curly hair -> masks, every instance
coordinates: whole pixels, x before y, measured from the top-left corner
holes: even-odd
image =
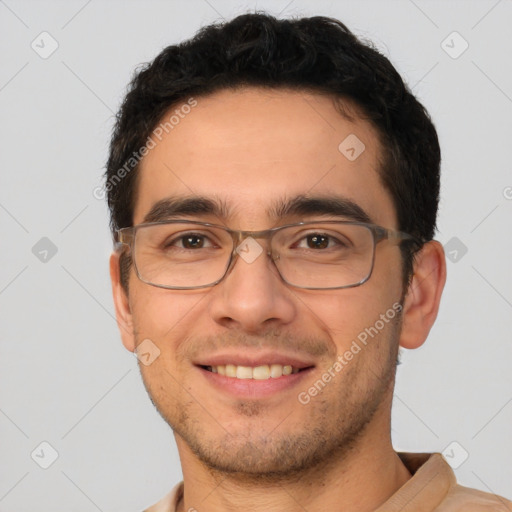
[[[117,229],[132,225],[136,194],[139,159],[132,158],[173,106],[190,98],[207,95],[222,89],[250,86],[293,89],[323,94],[352,103],[377,130],[382,147],[380,180],[390,194],[397,212],[399,229],[417,237],[422,243],[402,245],[404,287],[408,286],[412,277],[414,256],[424,242],[432,240],[436,229],[440,182],[440,148],[435,128],[426,110],[414,96],[388,59],[376,50],[371,43],[361,41],[339,20],[321,16],[293,19],[278,19],[265,13],[258,12],[239,16],[227,22],[217,23],[201,28],[193,38],[166,48],[152,61],[136,71],[116,118],[105,175],[108,206],[110,210],[110,226],[115,243]],[[127,274],[132,263],[128,253],[121,258],[121,282],[128,292]],[[119,180],[120,169],[125,171]]]

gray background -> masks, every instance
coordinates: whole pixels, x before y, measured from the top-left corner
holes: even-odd
[[[424,347],[405,353],[398,374],[393,419],[393,441],[397,451],[447,451],[461,484],[512,496],[511,442],[512,404],[512,273],[510,267],[512,248],[512,175],[511,171],[512,109],[511,35],[512,4],[511,0],[451,1],[261,1],[235,2],[223,0],[157,1],[28,1],[0,0],[1,55],[0,80],[1,148],[0,222],[3,248],[0,254],[0,511],[137,511],[161,498],[182,477],[171,431],[151,405],[143,387],[134,356],[123,348],[114,319],[108,270],[111,246],[106,205],[92,194],[101,181],[114,114],[135,66],[153,58],[163,47],[193,35],[201,25],[257,8],[282,16],[323,14],[339,18],[358,34],[373,41],[389,57],[431,113],[439,132],[443,154],[443,174],[438,237],[451,257],[439,318]],[[52,40],[39,34],[46,30],[59,45],[52,55],[39,56],[51,49]],[[51,467],[52,450],[42,442],[48,442],[59,455]]]

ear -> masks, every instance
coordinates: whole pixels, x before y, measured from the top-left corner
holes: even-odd
[[[424,343],[437,316],[442,292],[446,281],[446,261],[443,247],[438,241],[431,241],[426,243],[416,255],[414,265],[414,273],[404,301],[402,329],[400,339],[400,346],[409,349],[418,348]]]
[[[120,332],[123,344],[127,350],[133,352],[135,349],[135,339],[133,325],[133,321],[130,306],[129,299],[124,289],[121,284],[120,275],[120,266],[119,264],[120,252],[113,252],[110,257],[110,271],[112,290],[117,322]]]

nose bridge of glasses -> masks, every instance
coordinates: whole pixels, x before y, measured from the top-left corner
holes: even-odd
[[[273,257],[273,259],[279,259],[279,254],[273,255],[270,241],[277,228],[271,228],[269,229],[256,231],[238,230],[229,230],[233,240],[233,252],[237,252],[237,248],[240,247],[243,242],[249,238],[253,239],[257,243],[261,246],[268,256]]]

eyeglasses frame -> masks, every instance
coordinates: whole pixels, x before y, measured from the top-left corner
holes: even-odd
[[[387,240],[397,243],[408,240],[421,245],[426,242],[408,233],[383,227],[375,224],[355,221],[333,220],[316,220],[287,224],[259,231],[235,230],[222,225],[186,219],[173,219],[134,225],[116,230],[117,238],[114,249],[119,252],[128,247],[132,255],[136,275],[142,282],[159,288],[175,290],[189,290],[213,287],[222,281],[228,274],[234,265],[239,255],[237,249],[242,241],[249,237],[269,240],[269,249],[266,254],[270,257],[282,281],[290,286],[301,289],[314,290],[329,290],[351,288],[362,285],[370,279],[374,268],[377,243]],[[360,281],[354,284],[325,288],[297,286],[288,282],[282,275],[275,261],[279,259],[279,255],[272,255],[272,239],[276,232],[286,228],[300,226],[320,224],[338,224],[362,226],[370,230],[373,238],[373,247],[371,265],[368,275]],[[140,275],[135,256],[135,247],[136,231],[141,228],[154,225],[175,224],[175,223],[200,225],[202,226],[222,229],[231,235],[233,242],[233,247],[224,274],[217,280],[209,284],[191,287],[176,287],[152,283],[143,279]]]

